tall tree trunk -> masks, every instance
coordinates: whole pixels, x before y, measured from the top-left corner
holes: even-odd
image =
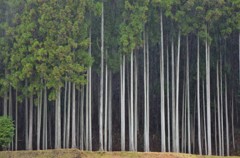
[[[161,46],[160,63],[160,78],[161,92],[160,90],[161,94],[161,151],[164,152],[166,151],[166,142],[165,125],[165,98],[164,81],[164,52],[163,43],[164,45],[163,38],[163,19],[162,12],[161,10],[160,20],[161,36]]]
[[[235,144],[235,140],[234,127],[234,105],[233,94],[233,90],[232,92],[232,109],[231,114],[232,112],[231,116],[232,122],[232,137],[233,149],[235,150],[236,149]]]
[[[219,155],[222,156],[222,141],[221,137],[222,139],[221,134],[221,115],[220,100],[220,94],[219,85],[220,87],[219,80],[219,65],[217,62],[217,69],[216,74],[217,72],[216,76],[217,80],[217,101],[218,117],[218,137],[219,141],[218,139],[219,145]]]
[[[135,53],[135,61],[134,65],[135,63],[134,68],[135,68],[134,71],[135,80],[134,83],[135,85],[134,86],[135,90],[134,95],[135,95],[134,104],[134,111],[135,109],[134,114],[134,138],[135,150],[139,149],[138,148],[137,134],[138,132],[138,68],[137,53]]]
[[[112,151],[112,73],[110,70],[109,75],[109,93],[108,102],[109,106],[108,111],[108,142],[109,140],[108,145],[108,150],[111,151]]]
[[[205,42],[206,50],[206,89],[207,105],[207,130],[208,146],[208,155],[212,155],[212,151],[211,134],[211,112],[210,97],[211,93],[210,95],[210,46],[208,45],[207,38]]]
[[[75,148],[76,148],[76,92],[75,94],[76,88],[75,83],[73,83],[72,92],[72,146],[70,147]]]
[[[63,148],[66,148],[66,137],[67,125],[66,121],[67,123],[67,87],[68,83],[69,82],[65,81],[64,92],[64,111],[63,116],[64,114],[63,119],[64,119],[63,126]]]
[[[44,102],[43,107],[44,105],[43,109],[44,107],[43,112],[43,139],[42,143],[43,141],[43,145],[42,149],[45,150],[48,148],[48,140],[47,125],[48,116],[47,111],[48,111],[47,108],[48,108],[47,105],[47,89],[45,84],[44,89]]]
[[[122,59],[122,63],[120,68],[121,70],[120,77],[121,75],[121,151],[125,151],[125,55],[123,55]]]
[[[107,121],[108,118],[108,111],[107,113],[108,109],[108,66],[106,62],[105,69],[105,105],[104,120],[105,118],[104,123],[104,150],[107,151],[107,140],[108,136],[107,138],[108,124],[107,125],[108,121],[107,123],[108,119]],[[107,52],[106,50],[106,55],[105,59],[107,60]]]
[[[177,56],[176,75],[176,120],[175,124],[176,124],[175,130],[177,131],[175,131],[176,137],[176,152],[179,152],[179,76],[180,60],[180,52],[181,38],[181,34],[179,30],[178,39],[178,47]]]
[[[69,80],[68,85],[68,95],[67,99],[68,97],[67,110],[67,122],[65,123],[67,123],[66,138],[66,148],[69,148],[70,138],[70,118],[71,104],[71,83]]]
[[[172,151],[171,150],[171,148],[170,144],[171,146],[170,137],[170,124],[171,126],[170,119],[170,105],[169,90],[170,92],[169,85],[169,49],[167,46],[167,61],[166,59],[167,63],[167,82],[166,80],[167,84],[166,82],[167,86],[167,124],[168,128],[167,126],[168,130],[167,129],[168,133],[167,135],[168,141],[167,142],[168,148],[168,152]]]
[[[187,93],[187,109],[188,125],[188,153],[191,153],[191,125],[190,118],[191,120],[190,109],[190,95],[189,80],[189,48],[188,39],[188,35],[186,39],[187,48],[186,61],[187,59],[186,66],[186,70],[187,68],[186,72],[187,90],[186,89]]]
[[[89,104],[89,150],[92,151],[92,68],[90,65],[88,72],[89,77],[88,84],[89,88],[88,86],[89,90],[89,99],[88,97],[89,101],[88,100]],[[90,28],[89,37],[90,41],[89,50],[89,54],[91,57],[92,53],[92,43],[91,45],[92,40],[92,36],[91,27]]]
[[[171,93],[172,91],[171,97],[172,95],[171,101],[172,99],[172,151],[176,152],[176,137],[175,133],[176,129],[176,120],[175,113],[176,115],[175,106],[175,63],[174,65],[175,61],[174,45],[174,41],[172,37],[171,44],[171,77],[172,81],[171,82],[172,89]]]
[[[84,86],[82,86],[81,89],[81,103],[80,116],[81,114],[80,121],[80,150],[83,150],[84,148],[83,143],[84,145],[83,140],[84,142],[83,136],[84,138]]]
[[[42,121],[41,123],[42,115],[42,91],[41,89],[38,97],[38,104],[37,111],[38,109],[37,122],[37,150],[40,150],[40,142],[41,138],[40,140],[41,136],[41,125]]]
[[[199,35],[198,34],[197,41],[197,107],[198,111],[197,109],[198,113],[198,142],[199,150],[199,154],[202,155],[202,150],[201,135],[201,115],[200,100],[200,58],[199,54],[200,50]]]
[[[16,92],[15,105],[15,150],[18,150],[18,92],[16,88]]]
[[[204,134],[204,138],[205,148],[204,146],[205,150],[205,151],[206,156],[208,152],[207,143],[207,138],[206,123],[206,105],[205,96],[205,92],[204,79],[202,84],[203,94],[203,126]]]
[[[99,150],[102,151],[103,151],[103,80],[104,64],[104,1],[102,4],[102,8],[101,25],[101,71],[100,88],[100,106],[99,111],[100,109],[99,116]]]
[[[28,142],[29,143],[28,139],[29,137],[29,131],[28,120],[29,122],[28,115],[29,114],[28,111],[29,108],[28,103],[28,99],[29,98],[25,97],[25,149],[27,150],[29,146]],[[27,86],[27,80],[25,83],[25,86]]]
[[[134,100],[133,95],[133,89],[134,91],[133,86],[133,51],[132,49],[131,56],[131,60],[130,58],[131,63],[130,68],[130,89],[131,87],[130,94],[130,151],[134,151],[135,150],[134,147],[134,139],[133,135],[134,131],[133,128],[134,124],[133,117],[133,98]]]
[[[224,155],[225,148],[224,145],[224,126],[223,122],[224,122],[223,118],[224,114],[223,116],[224,109],[223,98],[223,85],[222,87],[223,83],[223,79],[222,70],[223,72],[222,67],[222,55],[220,51],[220,96],[221,102],[220,106],[221,110],[220,109],[221,113],[221,132],[222,136],[221,134],[222,140],[221,138],[222,142],[222,155]]]
[[[28,150],[32,150],[33,149],[32,146],[33,132],[33,95],[31,94],[30,98],[30,102],[29,117],[29,130],[28,130],[29,132],[28,137],[29,135],[28,142]]]
[[[226,126],[226,147],[227,155],[228,157],[230,153],[229,152],[229,130],[228,115],[228,104],[227,89],[227,78],[225,73],[225,112]]]

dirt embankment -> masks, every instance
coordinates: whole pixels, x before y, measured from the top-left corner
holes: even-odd
[[[30,151],[4,151],[0,152],[0,158],[221,158],[223,157],[211,156],[203,156],[186,154],[174,153],[165,153],[151,152],[147,153],[141,152],[95,152],[81,151],[77,149],[69,149],[63,150],[65,149],[61,149],[57,150],[50,150]],[[237,157],[230,157],[233,158],[240,158],[240,157],[235,156]]]

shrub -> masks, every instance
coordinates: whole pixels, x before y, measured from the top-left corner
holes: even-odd
[[[0,146],[4,148],[7,147],[12,140],[14,135],[14,125],[12,119],[9,119],[11,118],[5,116],[1,116],[0,119]]]

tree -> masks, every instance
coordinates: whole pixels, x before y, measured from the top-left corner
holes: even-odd
[[[12,141],[14,134],[14,125],[12,119],[8,118],[10,117],[3,116],[1,117],[0,118],[0,146],[4,148],[8,146]]]

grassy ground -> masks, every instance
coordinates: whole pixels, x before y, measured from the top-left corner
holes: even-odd
[[[35,151],[16,151],[10,152],[12,151],[4,151],[0,152],[0,158],[219,158],[221,157],[213,156],[203,156],[186,154],[168,153],[162,153],[152,152],[148,153],[138,152],[92,152],[82,151],[75,149],[69,149],[65,150],[61,149],[62,150],[55,150]],[[237,157],[229,157],[232,158],[240,158],[240,157],[235,156]]]

